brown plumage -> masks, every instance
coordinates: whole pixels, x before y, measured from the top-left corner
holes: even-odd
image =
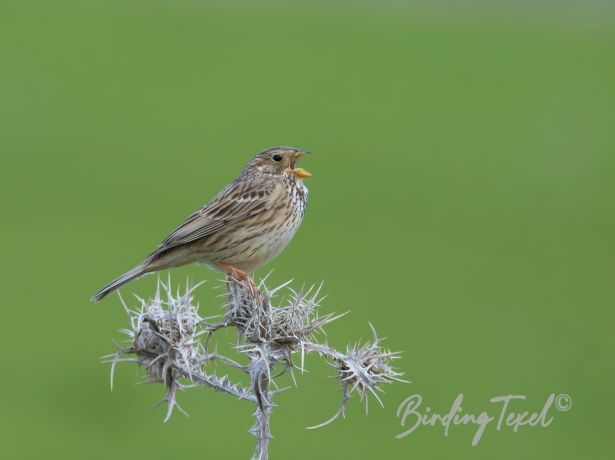
[[[259,153],[243,170],[237,178],[202,208],[193,214],[164,240],[155,251],[136,267],[110,283],[93,296],[92,300],[97,301],[127,283],[147,273],[195,262],[203,262],[237,276],[250,278],[246,274],[264,265],[280,253],[293,237],[301,222],[307,205],[307,190],[302,179],[312,175],[301,168],[296,168],[296,160],[307,153],[291,147],[274,147]]]

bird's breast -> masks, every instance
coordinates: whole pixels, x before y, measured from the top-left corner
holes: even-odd
[[[286,247],[297,231],[302,221],[307,205],[307,188],[302,184],[298,183],[295,187],[288,187],[274,200],[266,210],[236,225],[231,231],[225,232],[226,236],[220,235],[216,238],[204,244],[204,251],[207,255],[207,261],[223,263],[234,266],[245,271],[252,271],[264,265],[279,254]]]

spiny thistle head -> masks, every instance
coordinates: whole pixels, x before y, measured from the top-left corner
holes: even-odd
[[[376,391],[382,391],[379,385],[396,381],[405,381],[401,378],[403,374],[397,371],[392,365],[392,361],[400,357],[400,353],[391,351],[382,347],[379,338],[372,326],[373,340],[362,345],[358,344],[348,347],[345,355],[339,359],[336,365],[339,377],[345,392],[357,391],[363,401],[370,391],[382,405],[379,397]]]
[[[290,282],[286,282],[274,289],[267,289],[263,282],[257,287],[243,280],[238,280],[231,277],[227,281],[228,299],[226,305],[227,313],[225,319],[226,323],[237,327],[241,336],[245,336],[248,341],[261,343],[272,342],[277,345],[294,346],[311,337],[313,333],[321,329],[328,323],[340,317],[333,314],[318,316],[317,311],[323,299],[320,295],[322,284],[318,287],[313,286],[306,290],[296,291],[289,287],[290,294],[282,306],[273,306],[271,302],[278,292],[287,287]]]
[[[192,286],[187,286],[184,293],[180,293],[179,287],[175,295],[171,290],[170,280],[167,284],[159,281],[156,295],[150,300],[139,299],[141,306],[136,310],[132,310],[123,304],[130,318],[131,328],[123,330],[132,340],[132,344],[128,352],[136,354],[137,358],[141,360],[140,364],[146,365],[148,378],[152,381],[164,382],[168,379],[167,371],[172,364],[189,374],[200,369],[202,350],[198,338],[203,320],[198,313],[198,308],[194,303],[193,292],[200,285]],[[165,297],[161,296],[161,287],[165,292]]]
[[[170,279],[166,285],[159,280],[157,290],[154,298],[146,300],[139,298],[140,306],[134,310],[127,307],[122,298],[122,303],[129,317],[130,328],[121,330],[128,336],[130,343],[128,347],[119,349],[117,353],[106,357],[112,362],[111,379],[112,387],[116,362],[135,362],[139,365],[145,367],[148,381],[152,382],[163,383],[167,389],[165,397],[161,402],[167,402],[167,411],[165,422],[169,419],[175,407],[185,414],[176,401],[176,392],[184,387],[178,380],[182,377],[189,377],[200,370],[202,363],[206,358],[203,348],[198,338],[203,333],[202,326],[203,320],[198,313],[198,306],[194,304],[193,292],[199,285],[193,286],[187,285],[184,293],[180,293],[178,286],[176,295],[172,293]],[[165,297],[161,296],[161,287],[165,292]],[[125,358],[131,354],[136,358]]]
[[[263,342],[268,340],[271,336],[271,315],[270,296],[258,289],[251,281],[238,279],[230,275],[226,282],[227,286],[228,296],[226,307],[225,323],[236,327],[240,337],[244,336],[249,340],[257,342]]]
[[[249,279],[236,279],[230,276],[226,282],[227,293],[226,312],[223,322],[211,323],[200,316],[192,294],[197,286],[187,285],[185,291],[172,293],[170,280],[166,284],[159,281],[156,296],[147,300],[137,298],[141,304],[133,310],[124,305],[130,321],[130,327],[122,331],[128,336],[128,345],[107,357],[112,364],[111,373],[112,383],[116,362],[132,362],[144,367],[149,381],[163,383],[167,389],[163,401],[168,405],[165,421],[169,419],[174,408],[183,411],[176,402],[176,392],[187,387],[179,381],[208,387],[256,404],[257,422],[253,428],[258,440],[259,449],[266,451],[269,437],[269,415],[273,406],[272,397],[283,389],[271,390],[270,385],[276,386],[277,377],[295,368],[293,354],[301,353],[301,370],[305,353],[316,353],[327,358],[336,369],[338,378],[342,385],[344,398],[336,415],[321,426],[331,422],[344,413],[345,406],[353,393],[357,393],[367,404],[369,392],[378,399],[381,384],[401,381],[402,374],[394,369],[391,363],[399,355],[382,347],[374,328],[372,341],[347,347],[346,352],[340,352],[319,341],[325,325],[340,317],[333,314],[318,315],[318,310],[322,301],[321,286],[298,291],[288,288],[290,294],[277,306],[272,305],[272,300],[289,282],[271,290],[266,288],[263,281],[258,287]],[[234,327],[239,335],[236,350],[245,359],[243,364],[221,354],[208,352],[208,343],[217,330]],[[246,372],[250,379],[250,386],[245,388],[225,376],[219,377],[214,373],[209,373],[209,366],[215,362]]]
[[[322,284],[317,288],[313,286],[306,290],[297,291],[289,289],[291,293],[285,305],[272,309],[272,325],[273,339],[276,343],[291,346],[295,346],[307,340],[313,339],[314,333],[322,329],[326,324],[331,322],[343,315],[336,316],[332,313],[319,317],[317,311],[323,299],[320,295]]]
[[[343,400],[336,414],[328,420],[318,425],[309,427],[309,429],[319,428],[329,424],[336,420],[340,415],[344,416],[347,403],[351,399],[352,393],[356,392],[365,403],[366,412],[368,408],[368,394],[372,393],[382,407],[383,405],[378,393],[383,391],[381,385],[397,381],[402,382],[408,382],[402,379],[403,375],[392,366],[392,361],[400,357],[400,352],[392,352],[380,346],[380,339],[372,325],[370,324],[373,335],[373,341],[363,344],[358,343],[347,347],[346,353],[342,353],[326,345],[311,342],[306,345],[308,351],[315,352],[330,359],[337,372],[336,378],[341,382],[343,393]]]

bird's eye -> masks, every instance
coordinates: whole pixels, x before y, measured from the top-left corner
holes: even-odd
[[[272,159],[276,162],[280,162],[282,159],[283,158],[282,155],[278,154],[276,154],[272,156]]]

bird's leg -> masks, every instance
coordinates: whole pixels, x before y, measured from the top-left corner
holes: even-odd
[[[233,275],[235,276],[237,280],[244,280],[251,279],[248,273],[233,266],[227,264],[221,263],[217,263],[216,266],[227,273],[229,275]]]
[[[245,282],[249,288],[252,292],[256,292],[258,290],[255,284],[250,275],[246,272],[230,265],[221,263],[218,263],[215,265],[227,273],[227,277],[232,278],[237,281]]]

